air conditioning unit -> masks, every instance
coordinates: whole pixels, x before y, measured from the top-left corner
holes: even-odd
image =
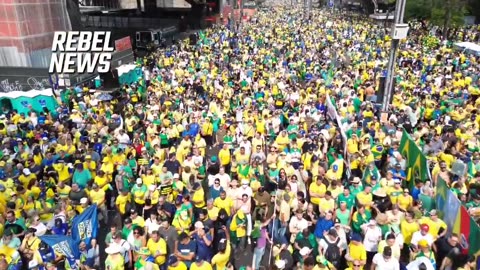
[[[395,24],[394,27],[393,36],[392,38],[396,40],[399,40],[404,39],[407,37],[409,28],[408,25],[409,24]]]

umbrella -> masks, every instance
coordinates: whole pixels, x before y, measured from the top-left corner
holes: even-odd
[[[103,101],[107,101],[112,100],[113,97],[111,97],[113,96],[107,93],[104,93],[100,94],[97,98],[97,100]]]

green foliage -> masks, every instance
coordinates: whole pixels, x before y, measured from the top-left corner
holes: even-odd
[[[432,6],[431,8],[432,1],[426,0],[407,0],[405,10],[405,17],[406,21],[413,19],[430,19],[432,16],[431,12],[432,10]]]
[[[467,12],[467,2],[463,0],[407,0],[405,11],[405,20],[418,19],[424,19],[428,20],[434,24],[439,26],[443,26],[448,16],[448,12],[450,12],[450,26],[456,26],[463,25],[464,20],[464,16]]]
[[[434,36],[425,36],[424,38],[423,36],[422,42],[423,48],[427,48],[425,49],[430,50],[437,48],[441,41],[440,40],[440,39]]]

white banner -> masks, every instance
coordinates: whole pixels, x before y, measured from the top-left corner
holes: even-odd
[[[331,119],[336,121],[340,131],[342,138],[344,151],[342,154],[346,164],[347,171],[347,175],[350,176],[350,170],[348,157],[347,146],[347,137],[345,129],[340,117],[328,93],[327,92],[326,99],[327,113],[328,115]]]

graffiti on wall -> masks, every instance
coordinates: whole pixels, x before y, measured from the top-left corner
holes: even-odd
[[[34,77],[31,77],[27,79],[27,83],[32,90],[43,90],[49,88],[50,88],[50,81],[47,79],[46,78],[42,79],[38,79]]]
[[[4,92],[4,93],[8,92],[19,91],[23,91],[23,88],[19,81],[9,82],[8,78],[4,80],[0,81],[0,92]]]

